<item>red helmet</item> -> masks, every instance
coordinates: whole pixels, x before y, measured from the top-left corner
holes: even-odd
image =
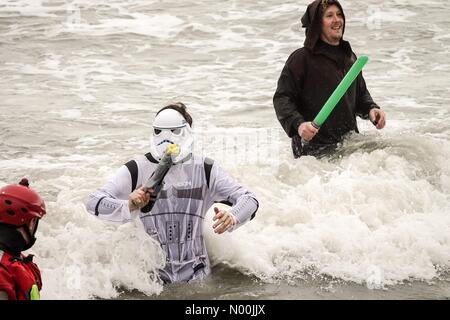
[[[27,225],[34,219],[38,220],[44,216],[46,212],[44,201],[41,198],[36,192],[24,185],[9,185],[0,189],[0,223],[19,226]]]

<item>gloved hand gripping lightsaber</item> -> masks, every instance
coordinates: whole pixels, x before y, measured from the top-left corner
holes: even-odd
[[[337,104],[361,71],[368,60],[368,56],[360,56],[355,62],[342,80],[328,99],[320,111],[316,116],[312,122],[312,124],[316,129],[320,129],[320,128],[329,116]]]
[[[175,144],[170,144],[167,148],[154,173],[147,182],[144,187],[144,191],[148,193],[151,189],[155,189],[156,186],[161,184],[163,179],[173,163],[172,159],[172,155],[175,155],[179,153],[179,147]]]
[[[146,206],[141,209],[142,212],[149,212],[152,208],[161,189],[162,184],[165,176],[173,164],[172,156],[179,154],[180,150],[178,145],[174,144],[170,144],[167,148],[165,152],[156,169],[143,188],[144,191],[150,193],[150,201]]]

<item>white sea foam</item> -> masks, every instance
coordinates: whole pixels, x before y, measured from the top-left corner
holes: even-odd
[[[316,160],[307,157],[295,163],[288,162],[281,166],[278,175],[261,180],[254,176],[249,168],[239,173],[240,178],[253,186],[254,191],[261,197],[261,206],[257,217],[248,226],[223,239],[209,231],[208,236],[214,261],[227,263],[243,271],[269,281],[281,278],[287,279],[305,276],[310,270],[341,279],[371,285],[377,284],[373,277],[369,279],[375,265],[383,273],[380,286],[397,283],[410,278],[430,280],[437,276],[439,267],[450,268],[450,226],[448,186],[450,166],[444,163],[443,157],[449,156],[448,141],[441,146],[428,142],[423,144],[434,155],[427,155],[432,159],[441,158],[434,169],[439,173],[431,175],[445,177],[437,181],[425,179],[429,166],[418,170],[417,163],[412,162],[418,155],[407,157],[388,152],[389,148],[367,152],[357,152],[337,163],[323,164]],[[230,241],[235,250],[229,250]]]
[[[98,24],[92,25],[93,24],[79,23],[74,24],[71,22],[66,23],[64,28],[60,29],[58,33],[67,32],[83,34],[88,34],[92,36],[106,36],[106,35],[130,33],[161,38],[168,38],[176,34],[180,30],[180,26],[183,22],[182,20],[174,16],[164,14],[153,16],[148,16],[143,14],[133,13],[129,18],[105,19],[99,19]]]
[[[151,241],[144,231],[141,225],[129,223],[118,227],[98,220],[88,214],[84,209],[82,197],[78,194],[74,194],[73,189],[62,187],[55,202],[48,202],[48,214],[42,222],[37,236],[39,240],[37,245],[33,247],[33,252],[38,256],[37,261],[41,268],[43,277],[46,281],[42,294],[43,299],[86,299],[95,297],[104,298],[110,298],[118,296],[121,288],[131,290],[136,289],[148,295],[161,293],[162,287],[157,277],[157,269],[163,265],[165,260],[157,244]]]
[[[12,0],[3,0],[1,4],[1,8],[0,12],[1,16],[13,16],[17,15],[22,16],[48,17],[55,17],[56,15],[52,12],[55,8],[50,8],[46,6],[48,0]]]

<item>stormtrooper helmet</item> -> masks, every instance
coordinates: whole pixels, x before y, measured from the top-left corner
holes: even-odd
[[[193,137],[190,125],[181,113],[174,109],[170,108],[163,108],[156,116],[153,123],[153,131],[151,141],[151,147],[150,151],[152,155],[157,161],[161,160],[168,146],[175,143],[179,148],[179,153],[172,155],[172,160],[175,164],[181,162],[189,158],[192,153],[193,143]]]

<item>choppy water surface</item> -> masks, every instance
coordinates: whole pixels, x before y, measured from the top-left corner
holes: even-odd
[[[388,125],[382,132],[361,121],[361,134],[351,136],[333,157],[292,159],[289,142],[276,119],[271,102],[278,76],[288,55],[303,43],[304,35],[298,24],[308,1],[142,1],[124,0],[93,1],[0,0],[0,156],[0,185],[15,182],[25,175],[46,200],[49,212],[40,225],[37,244],[31,249],[43,271],[43,299],[127,298],[176,299],[385,299],[450,298],[450,234],[450,122],[450,80],[450,9],[442,1],[343,1],[348,23],[345,36],[357,54],[367,54],[370,60],[364,72],[372,97],[387,111]],[[83,202],[91,191],[103,184],[119,166],[135,156],[148,151],[151,120],[158,109],[171,101],[185,101],[194,117],[198,151],[213,158],[258,195],[261,207],[255,220],[233,233],[217,236],[212,231],[212,212],[205,224],[207,243],[214,267],[212,277],[203,283],[162,287],[154,274],[163,262],[159,247],[150,241],[138,222],[118,226],[99,221],[85,211]]]

